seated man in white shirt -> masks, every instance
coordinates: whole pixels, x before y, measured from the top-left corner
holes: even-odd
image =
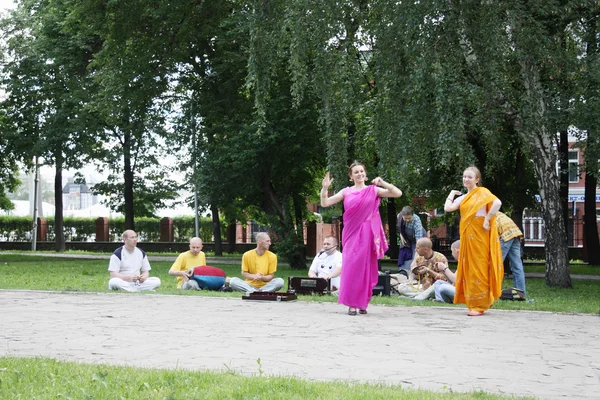
[[[322,249],[315,257],[308,272],[308,277],[316,277],[323,278],[330,281],[330,288],[332,293],[336,294],[340,287],[340,277],[342,266],[342,253],[337,250],[338,242],[336,238],[332,236],[326,236],[324,240]]]
[[[131,292],[143,291],[147,290],[152,291],[160,286],[161,282],[159,278],[155,277],[149,277],[150,264],[144,251],[136,247],[137,245],[137,234],[132,230],[126,230],[122,236],[124,246],[118,248],[111,256],[108,269],[110,273],[110,280],[108,286],[110,290],[123,290]]]

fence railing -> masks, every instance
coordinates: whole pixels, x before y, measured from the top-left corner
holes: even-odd
[[[545,240],[545,229],[544,220],[540,217],[523,217],[523,231],[525,243],[530,243],[534,244],[538,242],[542,244]],[[568,245],[575,247],[583,247],[584,233],[583,229],[584,225],[583,217],[576,217],[574,218],[570,217],[567,222],[568,238]],[[600,231],[600,221],[597,221],[599,233]]]
[[[63,225],[64,238],[66,242],[96,242],[96,237],[98,222],[96,218],[64,218]],[[25,241],[31,241],[33,224],[31,218],[25,217],[0,217],[0,241],[14,242]],[[135,220],[135,228],[140,242],[159,242],[161,238],[160,224],[162,219],[156,218],[140,218]],[[173,242],[185,242],[195,235],[195,222],[193,217],[175,217],[173,221]],[[54,218],[39,219],[38,236],[38,241],[54,241],[56,237]],[[109,233],[108,241],[115,242],[120,242],[125,223],[123,218],[107,220]],[[205,242],[214,242],[212,220],[205,217],[199,219],[199,232],[201,239]],[[222,221],[221,227],[222,238],[225,239],[226,227]]]

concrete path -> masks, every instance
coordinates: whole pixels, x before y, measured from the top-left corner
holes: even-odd
[[[191,297],[148,294],[107,293],[91,294],[0,290],[0,355],[23,356],[43,356],[83,362],[122,364],[144,367],[232,370],[245,374],[293,375],[304,379],[353,380],[397,384],[407,387],[461,392],[481,389],[487,392],[533,396],[543,399],[600,399],[600,316],[559,314],[538,312],[492,310],[482,317],[467,317],[465,309],[429,307],[394,307],[373,305],[366,316],[348,316],[344,307],[333,303],[245,301],[233,298]]]

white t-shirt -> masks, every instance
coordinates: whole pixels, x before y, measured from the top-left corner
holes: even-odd
[[[342,265],[342,253],[336,250],[333,254],[329,255],[325,252],[324,252],[319,255],[315,256],[309,270],[315,273],[319,278],[323,275],[327,275],[332,273],[334,269]],[[331,287],[336,286],[339,290],[340,286],[340,276],[331,279]]]
[[[116,272],[127,275],[138,275],[142,272],[149,271],[151,268],[146,253],[136,247],[132,253],[131,253],[123,246],[116,250],[111,256],[109,264],[108,270],[112,272]]]

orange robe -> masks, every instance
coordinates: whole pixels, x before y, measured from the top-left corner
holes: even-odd
[[[501,249],[495,216],[490,219],[490,229],[486,231],[483,227],[484,217],[476,216],[477,211],[483,207],[488,211],[496,197],[487,188],[477,187],[467,194],[460,205],[461,220],[460,225],[460,245],[459,260],[456,279],[456,288],[454,303],[465,303],[469,310],[483,312],[490,308],[496,299],[500,298],[502,287],[502,280],[504,275]]]

